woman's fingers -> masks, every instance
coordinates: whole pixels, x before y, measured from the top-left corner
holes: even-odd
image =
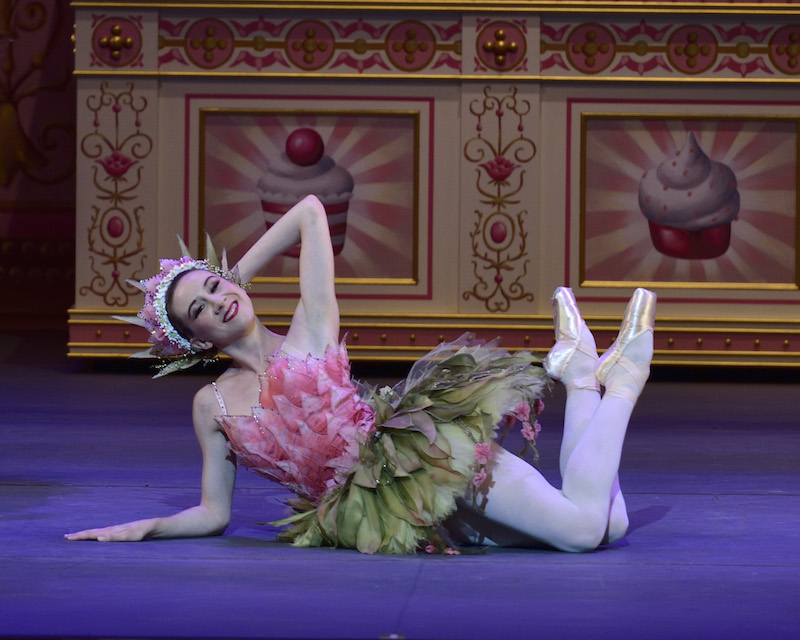
[[[95,540],[103,542],[140,541],[145,536],[141,526],[138,522],[122,524],[101,528],[84,530],[79,532],[65,534],[65,539],[70,541],[81,540]]]

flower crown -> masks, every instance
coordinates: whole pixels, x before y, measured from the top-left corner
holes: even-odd
[[[207,259],[199,260],[191,257],[187,247],[179,237],[180,248],[184,255],[179,260],[160,259],[160,272],[145,280],[126,280],[129,284],[146,294],[144,304],[136,316],[112,316],[116,319],[135,324],[146,329],[149,334],[148,340],[153,346],[146,350],[133,354],[131,358],[147,358],[156,357],[166,361],[155,378],[173,371],[190,367],[202,360],[214,360],[206,355],[197,353],[192,346],[190,341],[181,335],[171,322],[166,307],[166,298],[169,288],[180,274],[197,269],[211,272],[238,284],[241,284],[237,269],[228,270],[226,254],[223,250],[221,265],[210,239],[206,235],[206,249]]]

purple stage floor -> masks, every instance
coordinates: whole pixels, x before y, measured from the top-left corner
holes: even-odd
[[[145,372],[66,361],[62,336],[0,334],[0,381],[3,393],[0,454],[0,637],[135,638],[402,638],[414,639],[617,638],[797,638],[800,630],[800,372],[741,371],[753,381],[734,380],[729,373],[714,373],[716,381],[679,382],[678,372],[656,372],[634,413],[620,473],[630,512],[631,530],[621,543],[589,554],[573,555],[553,551],[505,549],[460,556],[369,557],[350,550],[298,549],[274,541],[275,530],[265,522],[284,516],[284,490],[242,470],[237,483],[232,525],[223,537],[120,544],[64,541],[64,532],[141,517],[165,515],[196,503],[201,460],[190,423],[191,395],[209,376],[189,373],[153,382]],[[563,411],[563,393],[559,386],[547,403],[540,442],[542,472],[554,480]]]

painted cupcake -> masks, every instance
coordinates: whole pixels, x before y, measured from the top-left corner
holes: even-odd
[[[710,160],[700,147],[693,133],[689,132],[684,148],[676,153],[674,158],[668,158],[655,169],[644,173],[639,185],[639,207],[649,222],[650,234],[654,247],[660,252],[671,257],[687,259],[711,259],[723,255],[729,247],[732,223],[739,213],[740,201],[736,178],[732,170],[724,164]]]
[[[351,174],[324,153],[324,144],[318,132],[309,128],[302,128],[294,131],[286,138],[285,149],[276,160],[270,162],[268,172],[258,180],[257,189],[264,213],[267,230],[277,222],[291,207],[308,194],[315,194],[325,207],[335,256],[343,250],[346,235],[347,215],[354,184]],[[284,255],[299,257],[299,246],[286,251]]]

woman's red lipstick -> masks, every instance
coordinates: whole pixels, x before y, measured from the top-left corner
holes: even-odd
[[[223,322],[226,323],[231,320],[237,315],[238,311],[238,302],[233,301],[230,305],[225,313],[223,318]]]

